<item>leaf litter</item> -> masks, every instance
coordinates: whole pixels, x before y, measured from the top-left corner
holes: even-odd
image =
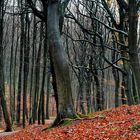
[[[79,119],[75,119],[71,124],[57,127],[43,131],[42,130],[47,127],[48,127],[48,124],[42,125],[30,125],[28,126],[24,129],[19,130],[17,133],[11,134],[7,136],[2,136],[1,135],[0,140],[140,140],[140,105],[136,105],[130,106],[124,105],[119,107],[94,113],[89,115],[84,118]]]

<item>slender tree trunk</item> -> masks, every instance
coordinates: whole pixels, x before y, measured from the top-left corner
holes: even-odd
[[[30,24],[28,20],[29,20],[28,17],[28,13],[26,13],[26,19],[25,32],[24,43],[25,41],[24,46],[24,63],[23,70],[24,74],[23,83],[23,115],[22,113],[23,121],[22,119],[23,123],[22,121],[23,125],[23,128],[25,128],[26,122],[26,116],[28,120],[27,109],[27,88],[28,82],[27,84],[28,79],[29,67],[29,53],[30,49],[29,45],[30,47],[29,36],[30,27],[29,23]]]
[[[43,35],[42,37],[43,34],[40,33],[40,39],[38,51],[36,62],[35,73],[35,91],[34,95],[35,93],[34,98],[34,102],[32,115],[33,117],[33,122],[34,124],[37,118],[38,103],[39,99],[39,87],[40,83],[39,85],[40,75],[40,66],[41,52],[42,43],[42,39]]]
[[[35,55],[36,57],[35,53],[36,41],[37,30],[36,23],[36,18],[34,14],[33,27],[33,37],[32,52],[31,66],[31,70],[30,83],[30,111],[29,115],[30,113],[29,118],[29,124],[32,124],[32,118],[33,120],[32,116],[33,102],[33,96],[34,98],[33,93],[34,89],[33,91],[34,83],[33,85],[34,77],[33,79],[34,75],[34,71],[35,61]]]
[[[0,121],[2,121],[3,117],[2,113],[2,109],[0,105]],[[0,104],[1,104],[1,103],[0,102]]]
[[[44,69],[45,68],[47,67],[45,65],[47,64],[44,65],[43,66],[43,72],[41,86],[40,95],[39,100],[38,115],[38,124],[40,124],[40,118],[41,116],[42,120],[43,125],[45,123],[44,118],[45,117],[44,114],[44,89],[45,79],[46,71],[45,70],[47,69]],[[43,27],[43,22],[41,23],[40,32],[40,46],[42,46],[42,42],[41,44],[42,40],[43,35],[42,37]],[[45,59],[43,55],[43,57],[45,62],[47,61],[45,60],[46,58]],[[45,51],[44,49],[44,53],[47,53]],[[45,47],[46,49],[46,46]]]
[[[96,86],[96,111],[101,110],[102,110],[102,104],[101,97],[100,86],[100,82],[98,76],[98,70],[97,72],[96,68],[94,64],[94,69],[95,69],[93,73]]]
[[[12,123],[15,119],[15,106],[14,101],[15,99],[13,93],[13,82],[12,78],[13,72],[13,61],[14,55],[13,57],[14,51],[14,38],[15,32],[14,34],[15,30],[15,24],[14,26],[15,22],[15,19],[13,15],[12,31],[12,38],[11,49],[10,64],[10,112],[12,120]],[[15,1],[13,1],[13,14],[14,12],[14,7]]]
[[[81,77],[82,76],[83,75],[82,74],[83,73],[78,73],[81,74],[79,81],[79,90],[78,91],[80,96],[79,100],[80,98],[80,105],[79,103],[80,107],[80,111],[83,115],[84,114],[86,113],[84,107],[84,98],[83,85],[84,87],[83,82],[83,78]]]
[[[105,109],[105,96],[104,85],[105,87],[104,82],[105,78],[104,73],[106,72],[102,71],[101,85],[101,97],[102,101],[101,99],[102,104],[101,102],[102,106],[102,110]]]
[[[13,77],[13,100],[14,98],[13,105],[15,107],[13,107],[15,110],[14,109],[15,114],[14,112],[14,119],[15,117],[14,121],[16,118],[16,88],[17,78],[18,76],[17,75],[18,71],[17,73],[17,67],[16,69],[17,65],[17,56],[18,42],[19,38],[18,35],[18,31],[19,31],[17,28],[17,38],[16,42],[17,40],[16,44],[15,53],[14,60],[14,64]]]
[[[47,76],[47,85],[46,98],[46,119],[49,119],[49,104],[50,90],[50,75],[51,77],[50,73],[50,71]]]
[[[21,22],[21,30],[20,45],[20,62],[19,71],[18,82],[18,86],[17,101],[17,120],[16,118],[17,123],[20,123],[21,115],[21,100],[22,86],[22,75],[23,71],[22,73],[23,69],[23,55],[24,41],[24,17],[22,14],[20,18]]]
[[[92,88],[91,90],[92,86],[93,79],[92,70],[92,66],[93,60],[92,56],[90,56],[89,61],[89,66],[90,70],[87,70],[87,74],[86,87],[86,93],[87,107],[87,113],[89,113],[93,112],[93,107],[92,104],[93,106],[92,101]]]
[[[5,91],[4,82],[5,84],[4,79],[4,72],[3,67],[4,69],[3,58],[3,42],[2,44],[3,38],[3,17],[4,13],[2,12],[4,12],[3,7],[4,9],[4,1],[1,0],[0,3],[0,101],[3,112],[4,118],[6,125],[6,130],[4,131],[12,131],[12,128],[8,112],[6,104],[5,95]]]
[[[45,85],[46,73],[47,57],[48,51],[48,45],[46,49],[46,46],[48,44],[47,41],[47,29],[44,30],[46,30],[45,35],[44,44],[44,48],[43,61],[44,59],[43,64],[43,76],[42,83],[41,92],[42,98],[41,111],[42,109],[41,113],[42,111],[41,117],[42,115],[41,120],[42,118],[42,124],[45,124],[45,112],[44,108],[45,102],[44,97],[45,99],[45,88],[44,90]],[[49,96],[46,101],[47,102],[49,103]]]
[[[1,40],[0,43],[0,78],[1,76],[0,81],[0,97],[1,101],[0,101],[3,112],[4,118],[6,125],[6,130],[4,131],[12,131],[12,128],[8,112],[6,104],[5,96],[4,85],[4,78],[3,63],[3,49],[1,44]]]
[[[89,71],[88,76],[86,83],[86,93],[87,107],[87,113],[91,113],[93,111],[92,104],[92,98],[90,97],[92,97],[91,93],[91,89],[92,77],[90,74],[90,73]]]

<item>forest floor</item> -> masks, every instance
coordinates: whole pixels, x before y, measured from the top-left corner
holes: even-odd
[[[84,116],[84,118],[77,119],[73,121],[68,121],[70,122],[66,125],[50,129],[43,131],[41,130],[48,126],[48,124],[44,125],[36,125],[38,124],[28,126],[24,129],[20,129],[15,133],[5,136],[0,136],[0,140],[140,140],[140,105],[138,105],[130,106],[124,105],[117,108],[109,109],[111,110],[106,110],[99,112],[94,113],[87,116]]]

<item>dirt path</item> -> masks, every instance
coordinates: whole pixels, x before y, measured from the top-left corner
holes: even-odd
[[[10,132],[0,132],[0,136],[6,136],[17,132],[19,131],[14,131]]]
[[[5,130],[1,130],[3,131],[0,131],[0,137],[3,136],[5,136],[13,134],[19,132],[21,130],[18,130],[10,132],[2,132]],[[51,120],[45,120],[46,125],[47,124],[51,124],[54,120],[50,119]]]

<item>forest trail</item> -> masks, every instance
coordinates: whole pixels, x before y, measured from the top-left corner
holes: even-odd
[[[11,132],[0,132],[0,138],[2,136],[6,136],[17,133],[19,131],[13,131]]]
[[[12,134],[14,134],[20,131],[22,131],[22,128],[19,128],[19,130],[11,131],[13,132],[4,132],[4,130],[0,130],[0,140],[1,140],[1,137],[4,136],[8,136]],[[54,121],[52,120],[45,120],[45,122],[48,126],[49,125]],[[34,128],[36,125],[35,123]],[[37,126],[38,126],[38,125],[37,124]]]

